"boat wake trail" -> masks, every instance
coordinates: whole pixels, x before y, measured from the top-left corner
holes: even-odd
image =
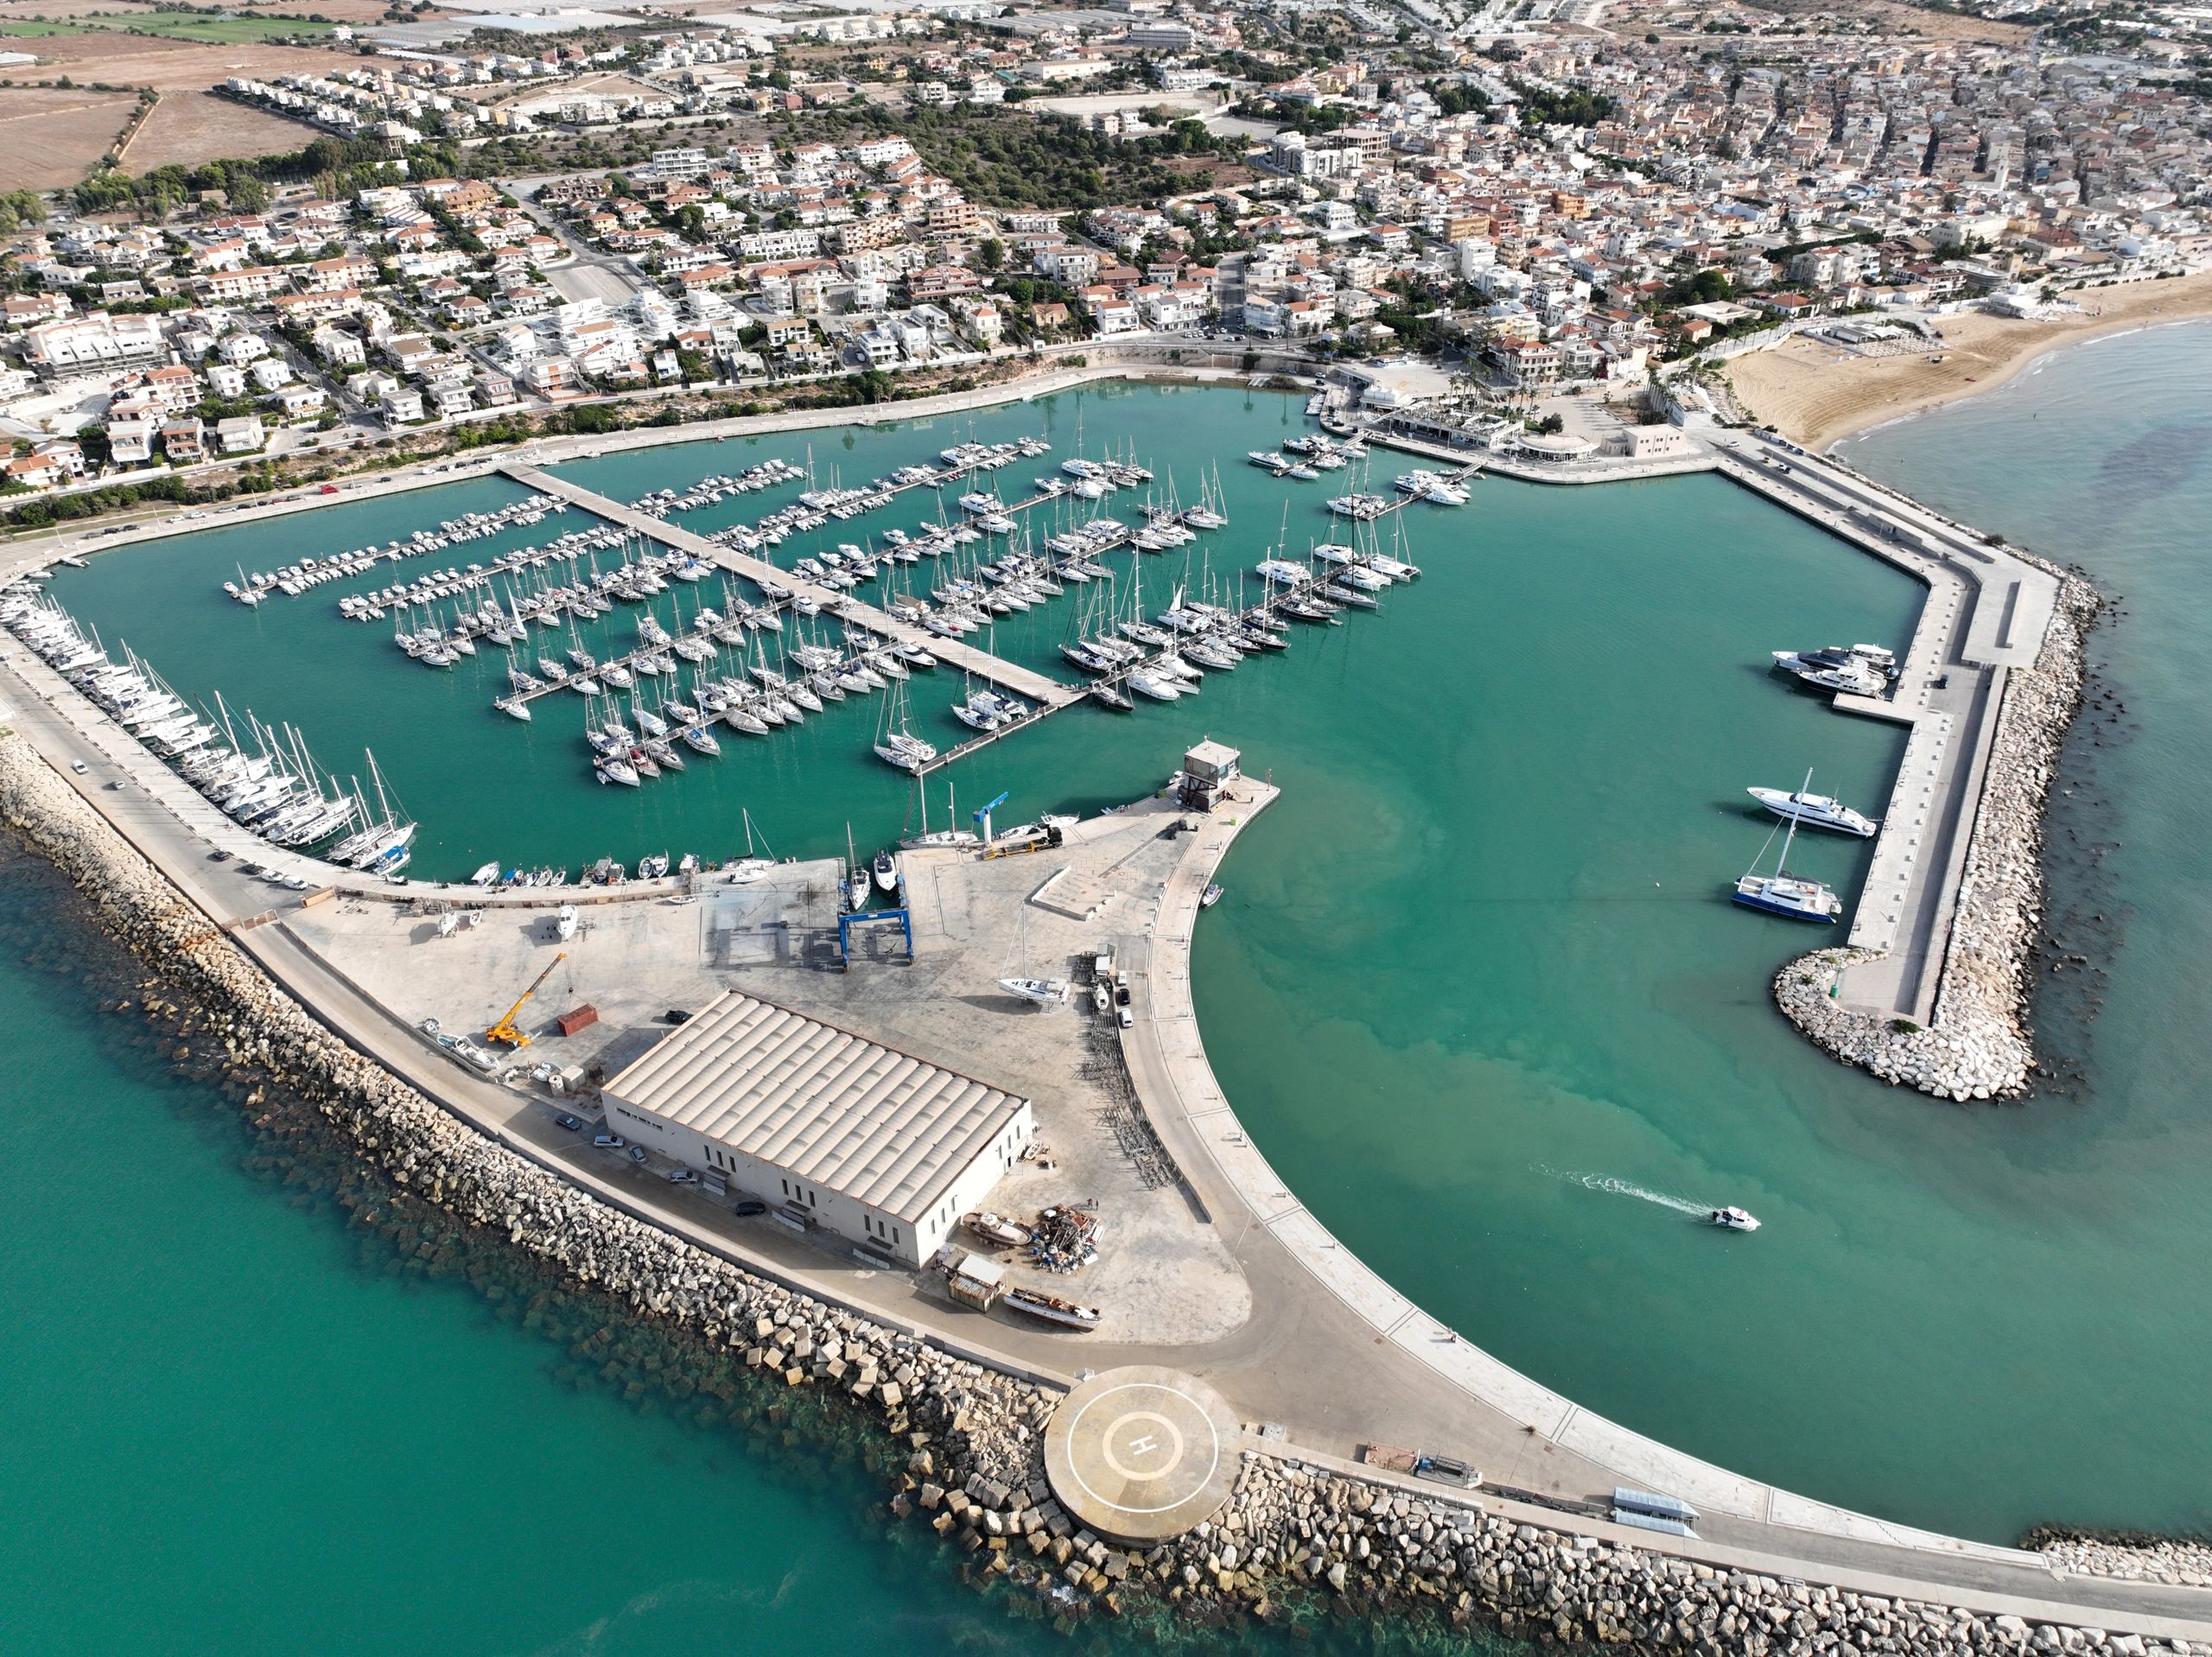
[[[1627,1197],[1702,1218],[1713,1212],[1712,1205],[1697,1203],[1672,1194],[1653,1190],[1618,1178],[1592,1173],[1555,1170],[1538,1164],[1537,1172],[1597,1191]]]

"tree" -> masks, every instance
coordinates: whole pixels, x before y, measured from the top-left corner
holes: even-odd
[[[995,272],[1003,267],[1006,252],[1005,244],[997,238],[987,238],[978,245],[977,257],[980,268],[986,271]]]

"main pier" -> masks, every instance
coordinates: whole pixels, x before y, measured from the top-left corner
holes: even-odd
[[[2059,582],[2049,571],[1872,482],[1764,434],[1727,434],[1713,444],[1722,474],[1925,583],[1929,593],[1889,697],[1837,695],[1835,710],[1902,724],[1910,733],[1847,938],[1849,945],[1876,955],[1841,971],[1835,1000],[1845,1007],[1929,1024],[1941,984],[1961,881],[2009,676],[2035,665],[2054,613]]]
[[[1006,691],[1056,708],[1082,698],[1084,691],[952,638],[946,638],[906,623],[838,589],[817,585],[770,562],[722,545],[530,465],[509,462],[498,468],[504,475],[537,492],[557,497],[648,539],[754,582],[802,595],[820,606],[823,613],[900,644],[923,650]]]

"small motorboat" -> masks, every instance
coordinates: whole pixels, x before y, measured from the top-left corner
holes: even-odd
[[[1722,1228],[1752,1233],[1760,1228],[1760,1222],[1740,1207],[1730,1206],[1713,1209],[1708,1215],[1708,1223]]]
[[[895,892],[899,884],[899,873],[894,857],[889,849],[882,849],[877,854],[872,866],[874,882],[878,888],[887,893]]]
[[[1209,883],[1202,894],[1199,901],[1201,908],[1210,908],[1218,902],[1224,894],[1224,890],[1217,883]]]
[[[500,875],[500,865],[495,860],[480,867],[469,878],[471,883],[480,887],[489,887],[499,881]]]
[[[969,1231],[989,1242],[1004,1247],[1024,1247],[1032,1240],[1029,1229],[1006,1217],[988,1210],[978,1210],[963,1215],[962,1222]]]

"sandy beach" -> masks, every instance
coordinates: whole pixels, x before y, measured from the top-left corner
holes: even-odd
[[[2133,328],[2212,315],[2212,270],[2173,279],[2084,290],[2077,295],[2081,314],[2051,321],[2008,319],[1976,312],[1941,319],[1945,344],[1940,364],[1923,355],[1865,359],[1803,339],[1735,359],[1725,366],[1738,402],[1755,417],[1815,451],[1869,428],[2001,385],[2043,354],[2058,346]]]

